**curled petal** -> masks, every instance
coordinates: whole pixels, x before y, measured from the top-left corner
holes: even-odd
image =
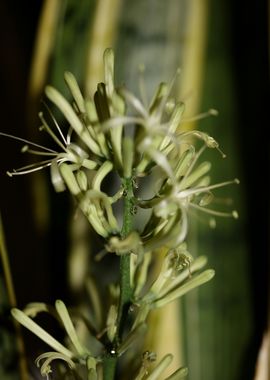
[[[67,164],[64,163],[59,166],[59,170],[63,179],[65,184],[68,188],[71,193],[76,196],[80,194],[81,192],[81,190],[79,186],[75,176],[70,167],[68,164]]]
[[[45,303],[38,302],[35,302],[27,304],[23,311],[26,315],[32,318],[35,318],[37,314],[41,313],[42,312],[50,313],[51,315],[56,316],[55,313],[55,311],[53,307]]]
[[[40,371],[42,376],[45,376],[52,372],[51,367],[50,363],[54,360],[61,360],[67,363],[70,368],[73,369],[75,368],[75,363],[68,357],[67,356],[57,352],[47,352],[43,354],[42,354],[37,357],[35,361],[38,368],[40,367]],[[42,362],[44,359],[44,361],[41,365],[41,360]]]
[[[54,159],[51,164],[50,173],[51,177],[51,181],[56,192],[62,192],[66,190],[66,186],[62,176],[60,172],[58,164],[57,159]]]
[[[92,181],[92,188],[95,190],[100,191],[100,187],[103,180],[113,168],[113,164],[109,161],[105,161],[100,168],[99,168]]]

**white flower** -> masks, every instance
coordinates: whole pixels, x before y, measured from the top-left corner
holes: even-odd
[[[47,167],[51,167],[51,179],[56,191],[62,191],[66,188],[59,172],[58,167],[63,163],[69,163],[72,170],[76,171],[82,168],[91,170],[95,169],[99,166],[98,162],[89,158],[91,152],[87,152],[84,147],[80,146],[78,142],[72,142],[72,131],[78,131],[78,123],[82,125],[78,117],[75,112],[61,94],[51,87],[47,87],[46,90],[47,95],[57,104],[60,104],[65,115],[72,124],[68,132],[66,138],[56,120],[49,109],[49,114],[50,114],[57,132],[55,133],[46,120],[43,113],[39,113],[39,116],[42,122],[41,130],[45,130],[51,137],[58,147],[58,149],[52,149],[30,141],[17,137],[3,133],[0,134],[12,138],[27,144],[22,147],[22,152],[27,152],[35,155],[42,156],[47,159],[13,170],[12,172],[8,172],[8,175],[13,176],[31,173]],[[81,135],[82,138],[81,145],[86,142],[89,142],[90,138],[85,133]]]
[[[164,244],[170,247],[176,247],[185,240],[188,230],[188,213],[193,210],[200,211],[212,216],[212,218],[217,216],[238,218],[238,213],[234,210],[231,212],[225,212],[208,208],[209,204],[213,201],[214,197],[212,190],[232,184],[240,184],[238,179],[210,185],[210,178],[208,175],[212,165],[208,162],[204,162],[196,167],[197,162],[206,146],[205,144],[196,154],[194,147],[192,146],[183,153],[172,169],[174,178],[173,182],[170,178],[165,178],[156,196],[149,200],[141,200],[137,203],[140,207],[153,209],[151,218],[142,234],[142,239],[144,243],[146,251],[155,249]]]
[[[57,317],[63,325],[71,344],[71,348],[68,348],[63,345],[28,316],[28,314],[32,315],[36,315],[36,313],[43,311],[51,312],[51,308],[49,308],[44,304],[31,304],[26,308],[25,312],[13,307],[11,311],[12,316],[21,324],[56,351],[43,353],[36,359],[36,363],[40,370],[42,376],[48,376],[52,372],[51,363],[54,360],[62,360],[72,369],[74,369],[78,363],[85,363],[86,365],[90,358],[94,359],[91,355],[90,351],[83,346],[80,341],[68,311],[63,301],[57,300],[55,303],[55,310],[53,310],[53,315]]]

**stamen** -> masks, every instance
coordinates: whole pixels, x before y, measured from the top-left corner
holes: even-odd
[[[37,155],[52,156],[54,157],[55,156],[59,153],[55,151],[55,153],[48,152],[44,152],[30,149],[28,145],[24,145],[21,150],[22,153],[26,153],[25,152]]]
[[[65,151],[66,151],[66,148],[54,133],[49,126],[44,117],[42,112],[39,112],[39,117],[41,120],[43,124],[40,128],[41,131],[44,128],[46,131],[52,138],[57,144],[58,145]]]
[[[0,132],[0,135],[16,140],[30,145],[34,146],[38,148],[43,149],[49,152],[54,153],[58,153],[51,149],[41,145],[19,137],[11,135],[6,133]]]
[[[167,88],[166,94],[164,96],[162,100],[158,109],[157,115],[161,118],[161,116],[166,106],[166,104],[171,93],[174,85],[178,76],[180,75],[181,71],[180,67],[179,69],[178,67],[172,79]]]
[[[226,158],[226,154],[219,148],[219,144],[218,143],[214,138],[210,136],[206,133],[196,130],[193,130],[185,132],[181,132],[177,135],[182,138],[191,137],[195,136],[205,142],[206,146],[210,148],[214,148],[218,150],[222,156],[222,158]]]
[[[13,169],[13,172],[6,171],[7,175],[11,177],[16,175],[20,175],[32,173],[44,169],[42,168],[49,167],[52,163],[52,161],[51,160],[47,160],[38,163],[25,166],[18,169]]]
[[[232,215],[234,219],[238,219],[239,216],[237,211],[235,210],[233,210],[232,213]]]
[[[222,158],[226,158],[227,156],[219,147],[218,145],[216,148],[220,154],[221,154]]]
[[[208,219],[207,219],[199,214],[198,213],[196,210],[191,208],[190,210],[189,208],[189,213],[192,217],[195,221],[196,220],[203,225],[205,225],[211,228],[211,229],[215,229],[216,227],[216,220],[213,216]]]
[[[239,182],[239,180],[235,179],[231,181],[229,181],[223,182],[212,185],[207,186],[203,187],[199,187],[191,189],[184,190],[179,192],[178,195],[179,198],[184,198],[191,195],[195,194],[199,195],[198,194],[205,192],[209,192],[211,190],[222,187],[227,186],[233,184],[238,184]]]
[[[45,101],[43,100],[42,102],[48,112],[56,127],[65,145],[67,145],[67,142],[65,138],[57,121],[49,107]]]
[[[190,205],[190,207],[192,207],[196,209],[211,215],[223,217],[232,217],[235,219],[239,218],[238,217],[238,214],[236,210],[234,210],[231,212],[222,212],[207,208],[203,207],[200,206],[191,202]]]
[[[167,131],[168,135],[171,134],[174,136],[174,137],[176,141],[176,137],[175,132],[177,129],[181,121],[183,112],[184,112],[184,104],[182,103],[177,103],[179,104],[175,105],[174,110],[170,119],[168,123]],[[167,146],[168,142],[167,134],[165,134],[165,137],[161,143],[160,148],[161,149],[162,149]]]
[[[173,87],[178,77],[179,77],[181,73],[181,69],[179,66],[176,70],[176,71],[170,83],[169,82],[167,97],[171,94]]]
[[[71,126],[68,131],[66,141],[67,139],[67,146],[70,145],[71,141],[71,137],[73,132],[73,128]]]
[[[123,87],[120,91],[120,95],[122,95],[127,102],[143,117],[146,118],[148,118],[148,113],[139,99],[137,98],[130,92],[124,88]]]
[[[183,118],[183,122],[192,122],[206,118],[210,116],[218,116],[218,111],[215,109],[210,109],[207,111],[194,116],[186,118]]]

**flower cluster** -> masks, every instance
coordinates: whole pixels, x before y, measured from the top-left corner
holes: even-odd
[[[120,228],[112,210],[112,204],[124,196],[123,184],[114,196],[109,196],[101,190],[102,182],[110,172],[116,171],[120,178],[140,178],[148,175],[156,168],[160,168],[164,181],[154,197],[150,200],[136,199],[135,206],[153,209],[152,216],[141,234],[141,241],[144,246],[144,251],[152,250],[167,243],[171,246],[176,246],[185,240],[188,226],[187,214],[190,209],[196,209],[215,216],[230,216],[237,217],[236,211],[225,213],[214,210],[207,207],[213,198],[212,189],[239,182],[237,180],[211,185],[208,173],[211,167],[210,162],[204,162],[197,167],[197,162],[206,147],[219,149],[218,144],[212,137],[200,131],[179,132],[179,127],[183,118],[184,104],[173,99],[171,95],[174,79],[170,85],[160,84],[149,106],[145,106],[141,101],[125,88],[116,89],[114,85],[114,55],[112,49],[107,49],[104,54],[105,81],[99,84],[93,99],[84,99],[74,76],[69,72],[65,72],[65,80],[73,99],[72,105],[54,87],[46,86],[45,95],[62,113],[68,124],[68,132],[66,137],[49,108],[49,114],[56,130],[50,127],[43,113],[39,114],[42,124],[41,128],[47,132],[58,146],[57,150],[18,138],[17,139],[28,143],[22,147],[22,151],[50,158],[7,173],[11,176],[33,172],[50,166],[52,182],[57,192],[67,189],[76,197],[79,206],[96,232],[104,238],[119,234]],[[194,145],[190,143],[190,136],[203,141],[203,146],[196,152]],[[210,110],[209,114],[215,114],[214,110]],[[129,129],[130,133],[125,133],[125,129]]]
[[[121,286],[108,310],[105,325],[94,332],[94,338],[99,340],[103,348],[94,354],[81,345],[68,312],[62,301],[56,301],[55,312],[69,336],[73,350],[63,346],[36,324],[27,314],[15,309],[12,314],[17,320],[54,348],[55,352],[41,355],[36,362],[40,365],[42,360],[41,373],[46,376],[51,371],[50,362],[55,359],[65,360],[72,370],[79,362],[88,369],[88,379],[99,379],[97,367],[108,354],[105,347],[110,347],[109,355],[121,356],[136,340],[144,336],[148,312],[152,309],[161,307],[185,294],[192,289],[210,280],[215,274],[210,268],[201,272],[206,263],[205,256],[194,260],[187,250],[186,243],[190,214],[194,211],[203,212],[210,215],[212,225],[216,216],[237,217],[237,211],[225,212],[208,207],[214,198],[213,190],[234,183],[239,183],[238,179],[215,184],[210,183],[210,162],[198,163],[206,148],[220,150],[217,142],[210,135],[197,130],[184,132],[179,129],[183,120],[184,104],[173,99],[172,90],[175,77],[169,85],[161,83],[148,105],[125,88],[116,88],[114,84],[114,55],[112,49],[107,49],[104,54],[105,82],[99,84],[93,98],[84,98],[72,73],[65,73],[65,80],[73,99],[71,104],[53,87],[47,85],[45,92],[48,99],[66,117],[66,136],[50,109],[47,109],[53,128],[42,112],[40,116],[42,128],[49,134],[57,145],[57,149],[52,149],[21,139],[25,144],[22,151],[45,156],[43,161],[9,172],[10,176],[28,173],[50,166],[52,183],[56,191],[69,190],[94,231],[103,238],[106,251],[129,259],[127,282],[131,290],[128,306],[134,311],[132,326],[126,335],[120,337],[119,324],[123,324],[123,303],[121,299]],[[153,361],[153,355],[143,354],[143,360],[135,379],[157,379],[172,360],[172,356],[167,354],[149,374],[148,364]],[[146,185],[154,188],[150,200],[144,197],[135,184],[156,173],[160,181],[152,186],[151,177]],[[155,260],[155,251],[162,248],[165,253],[159,273],[151,283],[149,279],[150,264]],[[133,229],[130,220],[135,210],[149,209],[149,217],[140,227]],[[105,191],[104,180],[109,176],[118,176],[120,185],[115,194],[110,195]],[[123,222],[115,212],[114,204],[123,200],[125,204]],[[169,379],[179,379],[187,373],[186,369],[181,368]],[[217,114],[213,109],[207,114]],[[199,139],[197,150],[194,142]],[[106,340],[102,337],[105,330]]]

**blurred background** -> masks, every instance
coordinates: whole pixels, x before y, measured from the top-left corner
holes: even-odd
[[[75,74],[85,94],[93,94],[97,82],[102,80],[102,53],[107,46],[114,47],[116,54],[116,83],[124,84],[137,94],[138,64],[145,64],[145,81],[149,97],[160,81],[170,81],[177,68],[181,67],[181,77],[175,88],[175,95],[186,103],[187,116],[214,108],[220,112],[218,118],[208,118],[196,124],[188,123],[185,128],[200,128],[216,138],[227,155],[224,160],[215,151],[210,154],[213,165],[213,182],[236,178],[241,180],[240,186],[230,187],[225,193],[234,199],[233,207],[239,211],[239,220],[218,220],[217,228],[213,231],[203,223],[194,223],[189,236],[189,248],[193,255],[204,254],[208,256],[210,266],[216,269],[216,277],[209,285],[189,295],[179,304],[173,305],[165,316],[161,314],[155,321],[160,327],[158,339],[152,338],[151,344],[157,352],[169,351],[173,347],[177,363],[189,366],[189,380],[245,380],[254,378],[256,359],[263,335],[267,328],[269,255],[268,248],[269,214],[268,139],[266,135],[269,124],[269,41],[268,27],[269,11],[267,1],[199,0],[80,0],[30,0],[26,2],[1,0],[0,5],[0,24],[1,132],[7,133],[45,144],[44,135],[38,132],[38,112],[45,83],[51,83],[66,94],[62,73],[68,69]],[[58,297],[73,305],[79,302],[85,274],[80,268],[75,275],[73,269],[78,262],[88,262],[94,243],[89,237],[84,221],[73,223],[74,207],[67,194],[54,194],[47,170],[34,174],[12,178],[7,177],[5,171],[28,164],[28,157],[20,153],[21,144],[0,135],[0,206],[19,308],[32,301],[52,302]],[[0,266],[0,378],[4,380],[17,379],[18,375],[14,368],[15,346],[8,314],[9,306],[1,264]],[[39,352],[39,342],[27,334],[27,353],[31,359]],[[161,339],[163,333],[168,339]]]

